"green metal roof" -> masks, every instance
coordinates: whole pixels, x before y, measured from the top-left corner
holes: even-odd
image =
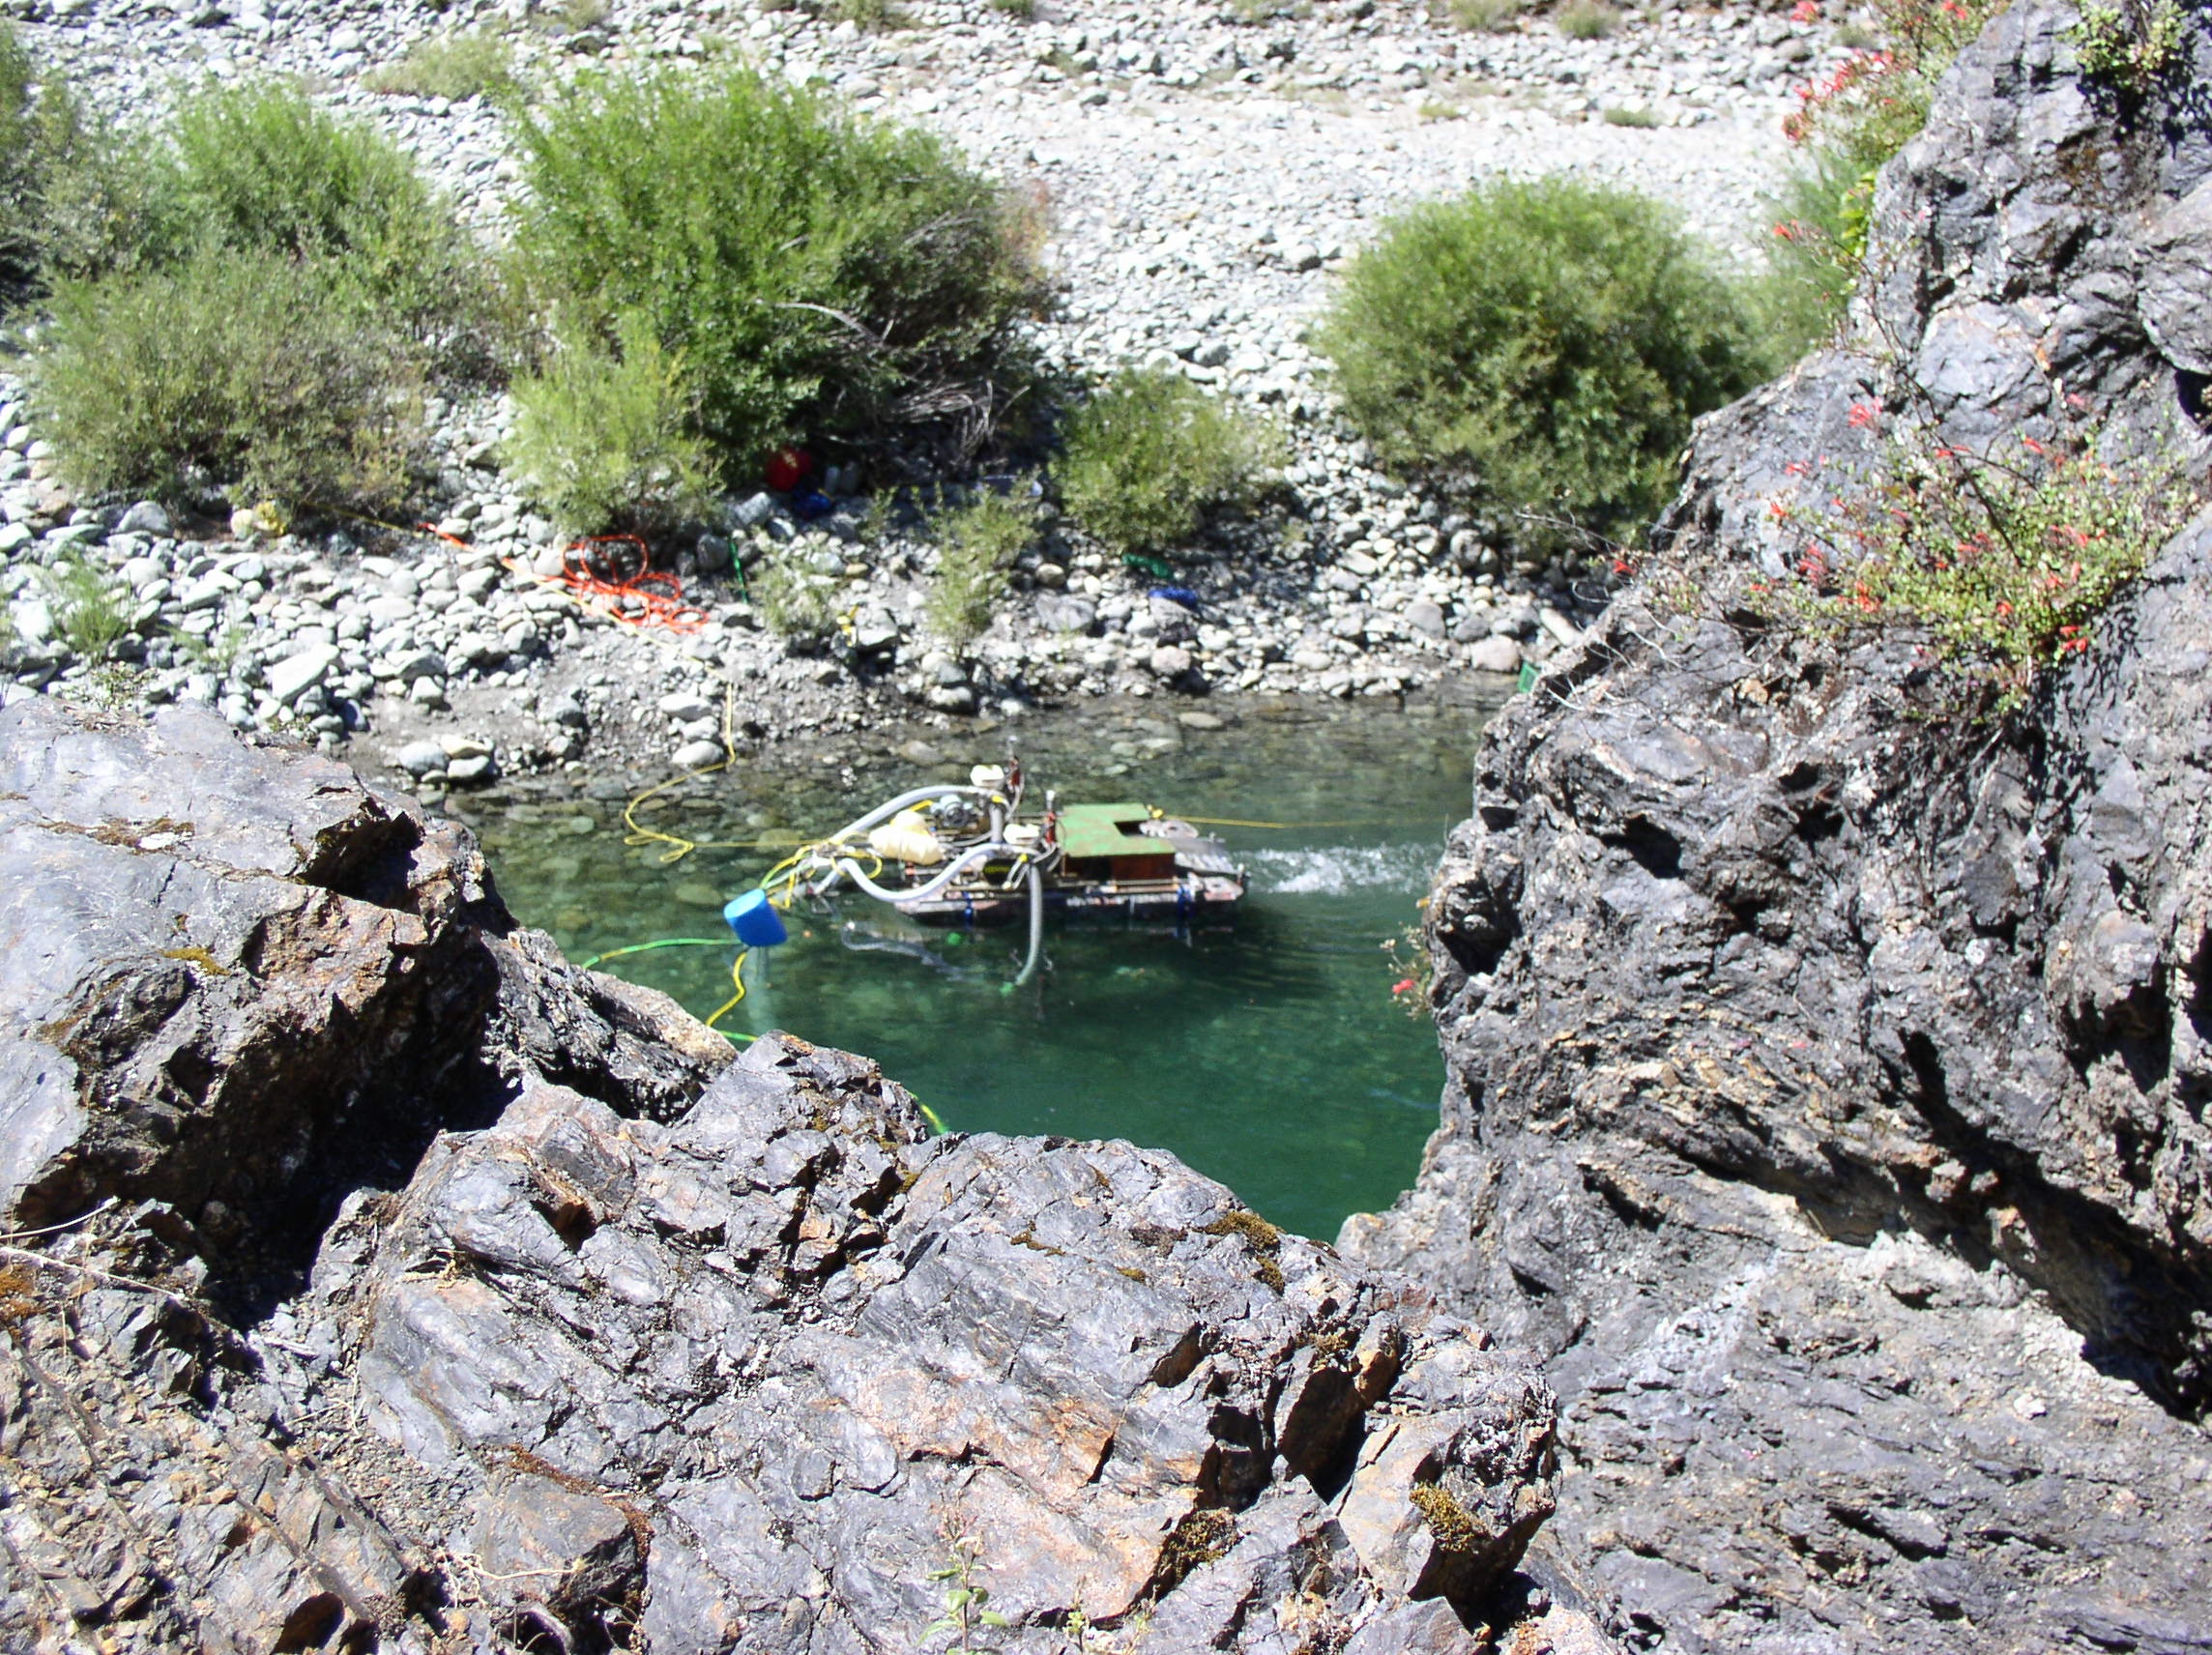
[[[1123,831],[1122,824],[1133,825],[1150,819],[1151,809],[1143,803],[1073,804],[1062,807],[1059,835],[1066,856],[1078,859],[1141,856],[1155,857],[1173,854],[1173,848],[1160,839]]]

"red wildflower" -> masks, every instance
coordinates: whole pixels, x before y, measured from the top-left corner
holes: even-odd
[[[1817,0],[1801,0],[1792,10],[1790,15],[1792,21],[1801,25],[1811,24],[1819,19],[1820,13]]]
[[[1401,979],[1393,985],[1392,990],[1393,995],[1404,995],[1413,990],[1416,985],[1415,979],[1410,976]]]
[[[1848,416],[1848,422],[1852,427],[1863,429],[1877,427],[1879,418],[1879,407],[1872,402],[1861,402],[1852,404]]]

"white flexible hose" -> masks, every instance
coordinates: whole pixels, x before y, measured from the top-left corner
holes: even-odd
[[[1016,857],[1023,854],[1014,847],[1002,843],[992,842],[971,848],[926,884],[919,886],[888,888],[876,885],[851,857],[839,857],[834,864],[834,873],[851,881],[856,887],[880,901],[895,904],[924,899],[933,896],[970,867],[997,856]],[[833,878],[816,888],[816,894],[826,894],[836,884]]]
[[[951,784],[940,784],[911,790],[875,808],[830,837],[826,843],[839,844],[868,829],[901,810],[929,799],[957,795],[981,796],[981,790]]]

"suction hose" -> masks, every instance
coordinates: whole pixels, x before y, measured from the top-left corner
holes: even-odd
[[[1020,973],[1011,986],[1018,987],[1025,985],[1033,979],[1041,961],[1044,918],[1044,891],[1042,875],[1035,863],[1031,862],[1028,872],[1029,897],[1029,948],[1027,958]]]

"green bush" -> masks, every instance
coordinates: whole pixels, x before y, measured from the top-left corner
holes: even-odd
[[[1444,0],[1442,10],[1457,27],[1471,32],[1502,32],[1509,28],[1527,9],[1529,0]]]
[[[1648,130],[1659,126],[1659,117],[1656,112],[1645,106],[1607,106],[1602,113],[1602,119],[1606,124],[1619,127]]]
[[[1266,469],[1277,458],[1279,445],[1273,433],[1232,402],[1208,395],[1179,374],[1163,369],[1126,370],[1072,412],[1063,429],[1063,451],[1056,472],[1062,497],[1078,523],[1091,536],[1124,551],[1158,551],[1187,540],[1197,533],[1207,508],[1243,505],[1256,493]]]
[[[648,324],[627,317],[618,328],[614,348],[588,334],[553,352],[542,372],[519,379],[512,389],[518,416],[509,452],[509,466],[565,527],[577,533],[655,529],[697,517],[712,495],[712,457],[688,429],[690,407],[679,363],[662,349]]]
[[[1608,37],[1618,24],[1620,15],[1615,9],[1600,0],[1567,0],[1554,15],[1555,25],[1562,35],[1575,40],[1589,41]]]
[[[2176,0],[2125,0],[2120,4],[2093,2],[2082,7],[2078,21],[2067,30],[2067,40],[2074,48],[2083,77],[2104,86],[2128,102],[2139,102],[2165,81],[2188,68],[2188,17]]]
[[[544,108],[519,117],[529,193],[518,214],[517,260],[538,305],[605,334],[618,314],[646,318],[663,348],[683,363],[697,433],[713,446],[729,480],[746,479],[761,456],[786,441],[927,420],[986,417],[1008,361],[1010,323],[1038,297],[1038,276],[1015,239],[1022,223],[1013,204],[933,136],[851,116],[822,98],[736,68],[704,75],[582,76]]]
[[[1554,178],[1532,183],[1495,182],[1456,201],[1421,206],[1390,222],[1378,244],[1355,259],[1323,331],[1346,414],[1388,464],[1455,485],[1476,504],[1524,515],[1524,545],[1560,544],[1559,518],[1609,536],[1635,536],[1666,500],[1692,419],[1748,390],[1763,375],[1739,293],[1659,204],[1628,192]]]
[[[399,146],[366,123],[335,118],[291,88],[267,84],[204,92],[180,107],[171,127],[175,195],[183,217],[202,237],[234,248],[329,262],[335,278],[357,288],[452,371],[487,372],[496,349],[490,336],[493,305],[487,263]]]
[[[420,369],[409,343],[319,265],[209,246],[173,267],[60,284],[52,294],[53,328],[34,374],[34,395],[68,479],[86,492],[123,491],[191,502],[227,483],[245,498],[380,506],[399,497],[421,434]]]
[[[837,626],[832,602],[836,582],[813,566],[811,552],[802,542],[785,546],[763,558],[749,572],[746,585],[752,602],[771,630],[802,649],[819,647],[833,635]]]
[[[88,112],[58,73],[40,73],[6,19],[0,17],[0,300],[29,294],[50,276],[91,274],[133,259],[141,244],[160,238],[156,226],[166,211],[160,173],[143,142],[121,140]]]
[[[27,282],[36,265],[38,196],[41,186],[34,92],[35,71],[10,21],[0,17],[0,283],[12,289]]]
[[[954,649],[963,648],[989,626],[993,602],[1004,589],[1007,573],[1035,536],[1035,514],[1032,504],[986,490],[967,506],[945,514],[939,521],[940,552],[924,611],[933,633]]]
[[[371,92],[460,102],[477,97],[500,97],[518,91],[520,84],[514,69],[511,46],[496,33],[478,32],[428,37],[414,44],[401,58],[362,77],[364,86]]]

